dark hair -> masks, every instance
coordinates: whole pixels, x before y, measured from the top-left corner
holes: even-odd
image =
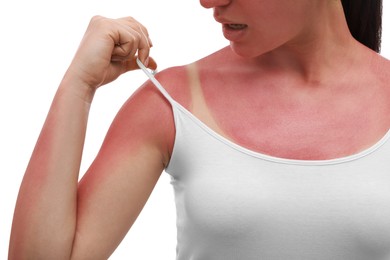
[[[382,30],[382,0],[341,0],[346,18],[350,31],[354,38],[363,44],[375,51],[380,53]]]

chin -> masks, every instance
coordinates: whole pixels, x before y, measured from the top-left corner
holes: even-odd
[[[260,56],[268,51],[256,49],[252,47],[249,47],[239,43],[231,42],[230,45],[232,51],[237,55],[243,58],[254,58]]]

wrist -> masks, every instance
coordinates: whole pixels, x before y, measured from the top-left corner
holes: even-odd
[[[70,93],[84,101],[86,103],[91,104],[92,101],[95,93],[96,92],[96,88],[90,85],[76,76],[74,75],[68,70],[65,74],[60,84],[59,89],[62,92],[66,92]]]

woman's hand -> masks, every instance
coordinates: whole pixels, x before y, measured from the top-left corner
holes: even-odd
[[[95,16],[91,20],[73,60],[65,76],[88,86],[93,90],[116,79],[122,74],[128,71],[138,69],[136,62],[137,57],[148,67],[152,69],[156,69],[157,65],[155,61],[149,57],[149,52],[152,45],[147,29],[135,19],[131,17],[126,17],[118,19],[111,19],[99,16]]]

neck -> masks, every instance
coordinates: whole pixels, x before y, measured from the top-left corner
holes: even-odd
[[[363,48],[351,35],[346,21],[344,15],[341,2],[332,0],[333,1],[324,1],[327,7],[319,9],[324,11],[310,18],[305,29],[293,39],[283,45],[264,55],[260,58],[263,64],[266,63],[269,68],[285,72],[290,72],[305,83],[318,85],[326,82],[329,78],[333,78],[335,71],[340,72],[345,71],[358,62],[361,57],[356,53],[362,53]]]

